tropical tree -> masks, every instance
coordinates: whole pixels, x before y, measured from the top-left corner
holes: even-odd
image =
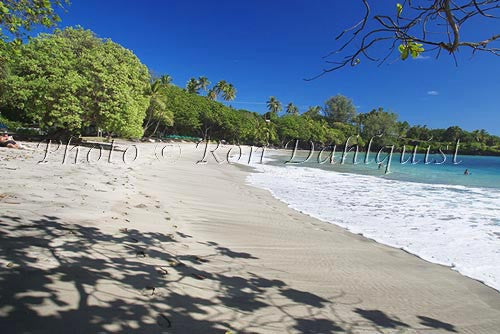
[[[25,36],[25,32],[32,30],[33,26],[40,25],[47,27],[54,27],[60,19],[55,10],[58,6],[62,8],[70,2],[67,0],[46,0],[42,1],[24,0],[9,1],[0,1],[0,38],[2,41],[5,37],[4,31],[19,39]]]
[[[42,34],[20,47],[19,53],[12,54],[12,61],[9,66],[9,74],[2,82],[3,89],[1,99],[3,109],[15,110],[17,114],[35,123],[41,128],[52,132],[77,133],[87,126],[94,126],[106,132],[126,137],[140,137],[143,133],[143,122],[150,100],[146,93],[150,82],[147,69],[132,52],[111,41],[98,38],[91,31],[80,28],[67,28],[63,30],[56,30],[54,34]]]
[[[166,106],[166,109],[172,111],[174,115],[174,121],[173,125],[170,129],[174,133],[186,135],[198,135],[199,133],[200,125],[199,114],[204,105],[202,100],[206,100],[203,97],[188,93],[182,88],[171,85],[164,88],[165,92],[165,97],[164,101]]]
[[[214,92],[215,90],[216,95],[221,95],[228,83],[224,80],[221,80],[215,84],[213,88]]]
[[[268,109],[271,113],[275,114],[279,113],[282,109],[282,107],[281,102],[277,100],[274,96],[271,96],[267,102],[266,101]]]
[[[464,132],[460,127],[456,126],[450,126],[452,127],[448,127],[443,135],[446,142],[447,141],[453,142],[456,141],[457,139],[461,139],[461,138],[464,133]]]
[[[198,88],[202,90],[207,91],[207,89],[210,84],[210,83],[207,77],[204,76],[200,76],[197,81],[198,85]]]
[[[483,129],[479,130],[476,130],[472,131],[472,134],[477,141],[481,143],[485,143],[490,136],[489,135],[487,131]]]
[[[227,101],[234,100],[236,96],[236,90],[232,83],[231,85],[230,83],[224,86],[222,90],[222,95],[223,99]]]
[[[299,114],[299,110],[298,110],[297,106],[296,106],[291,102],[287,105],[286,109],[286,113],[289,114],[293,115],[297,115]]]
[[[174,121],[172,125],[160,123],[159,130],[162,126],[172,133],[195,136],[208,137],[217,140],[224,139],[233,143],[259,145],[268,143],[284,145],[288,141],[298,139],[302,148],[307,148],[310,140],[316,143],[342,145],[349,136],[361,135],[354,142],[365,148],[371,137],[375,136],[372,144],[373,149],[400,142],[405,131],[408,144],[414,144],[420,141],[426,141],[426,145],[419,145],[419,148],[425,150],[428,142],[434,152],[445,143],[452,141],[446,136],[453,132],[452,137],[456,137],[456,130],[439,129],[429,129],[424,126],[417,126],[409,127],[409,123],[397,121],[397,115],[379,108],[366,113],[356,115],[354,124],[338,122],[329,123],[325,118],[320,117],[316,119],[305,113],[299,116],[288,114],[281,117],[264,117],[256,113],[244,110],[237,110],[195,94],[189,94],[184,90],[173,85],[164,87],[164,96],[163,100],[166,109],[172,111],[174,115]],[[469,152],[475,154],[500,154],[500,137],[490,135],[481,131],[470,133],[462,130],[460,135],[461,143],[461,152]],[[148,132],[154,131],[158,121],[152,121],[151,128]],[[476,141],[476,137],[480,137],[483,142]],[[269,111],[268,116],[275,115]],[[384,135],[380,138],[376,136],[380,134]],[[433,141],[429,142],[432,137]],[[406,148],[410,149],[411,145]]]
[[[150,134],[151,136],[155,135],[160,125],[166,126],[170,126],[173,124],[173,120],[174,116],[171,110],[167,109],[165,101],[166,98],[165,89],[168,86],[167,81],[160,78],[151,84],[150,93],[150,101],[149,106],[147,110],[145,122],[144,127],[145,134],[151,126],[156,123],[156,124],[153,130]]]
[[[352,100],[342,95],[339,94],[333,97],[332,97],[325,102],[324,112],[327,119],[330,123],[339,122],[346,123],[350,123],[356,114],[356,109],[353,104]]]
[[[198,80],[194,78],[191,78],[187,83],[186,87],[186,91],[191,94],[198,94],[200,89],[200,86]]]
[[[410,127],[410,124],[406,121],[402,121],[404,122],[398,122],[399,133],[399,137],[401,138],[405,138]]]
[[[301,141],[308,140],[310,136],[309,132],[309,128],[303,123],[301,117],[295,117],[290,114],[286,114],[278,119],[276,123],[277,123],[278,134],[281,144],[284,145],[288,142],[294,140],[299,140]]]
[[[207,98],[211,100],[215,101],[217,97],[217,92],[215,88],[211,88],[211,90],[210,88],[207,94]]]
[[[409,128],[407,132],[406,137],[413,140],[419,140],[426,141],[430,140],[433,136],[430,129],[428,129],[426,125],[423,126],[417,125]]]
[[[237,92],[234,86],[224,80],[221,80],[215,84],[212,88],[208,90],[207,94],[207,98],[211,100],[216,100],[217,96],[221,95],[223,99],[227,101],[232,100],[236,97],[236,92]]]
[[[160,81],[162,85],[170,85],[173,79],[170,75],[166,74],[164,75],[163,75],[159,78],[159,82]]]
[[[361,123],[361,134],[363,139],[367,142],[372,138],[375,137],[373,141],[374,145],[380,147],[391,144],[394,144],[399,136],[400,128],[398,121],[397,122],[398,116],[394,113],[384,111],[382,107],[377,109],[374,109],[368,113],[358,115]]]
[[[21,44],[22,38],[26,36],[26,32],[31,31],[34,27],[39,25],[50,28],[56,25],[61,20],[54,9],[59,8],[64,8],[64,6],[69,4],[69,0],[48,0],[42,1],[20,0],[14,1],[0,1],[0,79],[4,78],[7,74],[7,64],[9,60],[9,54],[16,51]],[[7,35],[14,38],[11,42],[7,42]]]
[[[321,106],[310,106],[306,112],[302,114],[305,116],[313,119],[317,120],[321,118]]]

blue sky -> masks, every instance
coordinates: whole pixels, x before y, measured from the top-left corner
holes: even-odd
[[[454,64],[453,59],[444,53],[438,61],[431,57],[417,60],[395,61],[396,55],[385,65],[379,66],[366,60],[354,68],[348,67],[310,82],[302,80],[320,72],[325,65],[321,57],[337,46],[333,38],[342,30],[358,21],[363,12],[361,1],[279,0],[230,1],[226,0],[210,1],[179,1],[72,0],[72,4],[62,16],[62,26],[81,25],[132,50],[147,66],[159,74],[167,73],[173,76],[175,85],[184,86],[190,77],[207,76],[212,83],[224,79],[234,84],[238,91],[236,100],[231,104],[235,107],[261,112],[266,110],[265,101],[273,94],[284,104],[293,101],[302,112],[310,105],[323,105],[327,98],[339,93],[352,98],[359,112],[367,112],[374,108],[381,107],[398,113],[401,119],[414,124],[426,124],[430,127],[444,127],[458,125],[468,130],[483,128],[491,133],[500,135],[500,112],[499,103],[500,81],[500,57],[479,54],[471,58],[469,51],[460,52],[458,68]],[[462,30],[465,38],[488,38],[487,33],[498,33],[499,21],[488,23],[473,22]],[[382,10],[392,11],[396,1],[385,1]]]

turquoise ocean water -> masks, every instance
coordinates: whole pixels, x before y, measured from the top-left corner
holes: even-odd
[[[344,164],[340,164],[341,154],[337,152],[335,156],[336,164],[330,164],[328,160],[325,164],[318,163],[318,151],[306,163],[294,165],[312,168],[319,168],[325,170],[333,170],[339,172],[352,173],[376,176],[387,179],[424,183],[437,184],[459,185],[471,187],[500,188],[500,157],[458,155],[454,164],[452,155],[446,155],[446,160],[442,165],[434,162],[442,162],[444,158],[440,155],[429,155],[429,164],[424,164],[425,154],[416,154],[416,165],[409,162],[405,164],[400,163],[401,153],[395,153],[391,161],[390,173],[385,174],[385,165],[380,169],[375,161],[376,153],[370,153],[368,165],[364,163],[365,153],[360,151],[357,158],[357,164],[353,164],[353,153],[347,154]],[[291,152],[290,153],[271,156],[276,160],[269,163],[276,166],[282,165],[291,157]],[[306,153],[300,151],[294,161],[300,161],[304,159]],[[324,152],[321,157],[322,161],[328,158],[328,153]],[[470,175],[463,175],[467,168]],[[411,155],[405,154],[405,161]],[[381,155],[380,159],[384,159],[385,155]]]

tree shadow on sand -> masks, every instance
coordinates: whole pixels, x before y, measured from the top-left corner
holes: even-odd
[[[333,311],[339,300],[323,297],[288,286],[284,281],[259,275],[248,270],[249,261],[257,258],[248,253],[233,251],[214,242],[203,242],[217,258],[217,262],[240,263],[238,275],[232,270],[225,271],[210,267],[210,258],[178,253],[176,236],[130,229],[117,229],[116,233],[106,233],[95,227],[67,223],[52,215],[30,220],[15,216],[2,215],[0,219],[0,260],[4,262],[0,270],[0,322],[3,333],[115,333],[225,333],[228,329],[238,333],[280,332],[305,333],[326,333],[351,332],[353,328],[392,328],[409,326],[376,310],[354,309],[356,313],[373,323],[357,324],[344,320]],[[419,317],[424,326],[454,331],[454,326],[431,318]],[[180,238],[185,239],[187,235],[177,234]],[[296,317],[296,309],[302,315]]]
[[[394,318],[392,318],[383,312],[379,310],[367,310],[356,308],[353,312],[357,313],[364,318],[372,322],[377,326],[386,328],[409,327],[409,325]]]
[[[436,329],[442,329],[451,332],[457,332],[454,325],[447,323],[428,317],[422,316],[418,316],[418,317],[421,321],[420,323],[424,326]]]

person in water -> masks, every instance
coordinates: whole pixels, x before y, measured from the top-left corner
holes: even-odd
[[[469,171],[467,168],[464,172],[464,175],[470,175]]]

